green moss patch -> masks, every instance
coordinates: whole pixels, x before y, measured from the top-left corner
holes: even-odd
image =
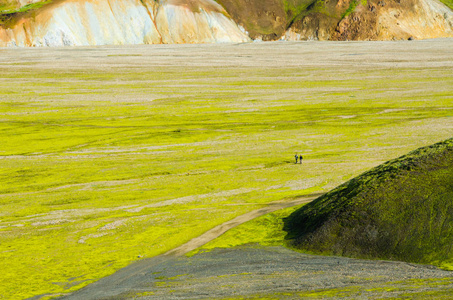
[[[282,67],[239,67],[229,62],[222,67],[184,65],[180,67],[155,64],[150,58],[161,49],[148,47],[132,48],[76,48],[61,49],[60,57],[70,60],[74,53],[87,55],[87,61],[105,61],[99,66],[80,67],[72,60],[70,66],[58,67],[44,49],[3,50],[31,55],[26,60],[16,59],[1,65],[0,98],[0,265],[2,272],[1,298],[20,299],[48,293],[68,293],[112,273],[133,261],[158,255],[176,247],[220,224],[271,202],[316,192],[324,192],[376,165],[430,142],[446,138],[443,124],[450,120],[452,73],[450,68],[388,68],[365,67],[345,69],[345,65]],[[272,228],[281,229],[280,215],[276,214],[258,220],[250,228],[263,234],[254,237],[248,232],[220,243],[227,246],[240,243],[281,241],[283,236]],[[298,166],[293,163],[294,152],[304,154],[304,163]],[[140,53],[141,57],[121,58],[124,53]],[[192,47],[186,46],[178,52],[184,56]],[[147,63],[130,63],[139,59]]]
[[[452,244],[453,240],[453,138],[427,147],[421,148],[397,159],[390,161],[367,172],[347,182],[297,211],[287,219],[286,224],[289,239],[293,239],[296,247],[317,252],[355,257],[393,259],[414,262],[435,264],[449,269],[453,260]]]
[[[453,0],[440,0],[440,1],[452,10],[453,10]]]

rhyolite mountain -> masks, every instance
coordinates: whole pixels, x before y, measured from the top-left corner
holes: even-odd
[[[180,43],[244,42],[252,40],[397,40],[453,37],[453,0],[373,0],[216,0],[135,0],[0,0],[0,46],[43,46]]]
[[[222,6],[211,0],[81,0],[59,0],[31,3],[24,6],[17,4],[15,8],[10,9],[8,14],[3,14],[2,25],[0,29],[0,46],[63,46],[137,44],[199,43],[226,42],[244,42],[249,41],[249,37],[241,31]]]
[[[287,237],[295,247],[317,253],[364,258],[373,258],[397,260],[411,262],[435,264],[453,270],[453,138],[439,143],[413,151],[406,155],[383,164],[343,184],[296,211],[285,220],[285,228],[288,233]]]
[[[381,40],[420,39],[446,37],[453,37],[453,0],[442,0],[443,4],[437,0],[216,0],[222,4],[237,23],[245,28],[253,39],[273,40],[282,38],[286,40]]]

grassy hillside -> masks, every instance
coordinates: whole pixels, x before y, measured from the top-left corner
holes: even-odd
[[[427,147],[421,148],[397,159],[392,160],[369,171],[349,181],[292,214],[287,220],[286,229],[289,233],[288,238],[293,239],[298,248],[324,253],[357,257],[391,259],[413,262],[430,263],[453,269],[453,138]]]
[[[440,0],[440,1],[452,10],[453,10],[453,0]]]

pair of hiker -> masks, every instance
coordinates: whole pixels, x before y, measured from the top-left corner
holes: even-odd
[[[296,154],[295,157],[295,163],[297,164],[298,163],[298,159],[299,159],[299,163],[302,164],[303,157],[301,154],[300,156]]]

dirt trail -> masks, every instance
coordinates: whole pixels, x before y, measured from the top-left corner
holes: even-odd
[[[202,246],[207,243],[218,237],[227,231],[239,225],[258,217],[272,212],[280,209],[287,208],[301,204],[309,202],[323,194],[317,194],[305,197],[289,202],[281,202],[273,203],[266,207],[252,211],[248,213],[244,214],[222,224],[215,227],[201,235],[193,239],[177,248],[171,250],[163,255],[183,255]]]
[[[95,299],[115,299],[115,296],[127,293],[147,280],[147,275],[153,272],[152,267],[174,258],[185,254],[200,247],[218,237],[230,229],[258,217],[277,210],[294,206],[310,202],[323,194],[311,194],[289,202],[278,202],[272,203],[265,207],[249,212],[217,226],[201,235],[176,248],[169,251],[162,255],[138,261],[118,271],[110,276],[104,278],[72,294],[58,298],[61,299],[69,299],[73,300],[78,299],[82,300]]]

